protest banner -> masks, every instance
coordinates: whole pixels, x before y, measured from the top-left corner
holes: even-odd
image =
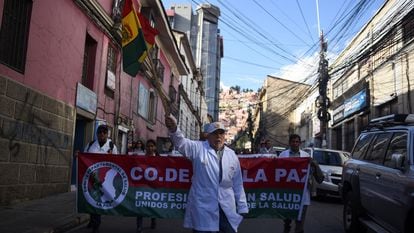
[[[160,156],[154,157],[119,155],[109,155],[80,153],[78,157],[78,175],[77,204],[78,212],[111,215],[136,216],[137,215],[160,218],[183,218],[189,190],[191,186],[192,168],[190,161],[183,157],[171,156]],[[302,195],[308,178],[309,158],[240,158],[245,191],[249,208],[248,217],[296,218],[301,210]]]

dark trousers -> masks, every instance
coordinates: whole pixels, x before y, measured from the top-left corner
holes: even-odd
[[[137,216],[136,219],[137,232],[141,232],[143,228],[143,217],[141,216]],[[156,227],[156,218],[151,218],[151,229],[155,229]]]
[[[305,220],[307,208],[307,205],[304,205],[302,210],[301,219],[300,221],[296,220],[294,220],[295,222],[295,228],[294,233],[303,233],[304,231]],[[290,219],[285,219],[284,222],[284,229],[283,233],[289,233],[291,228],[291,224],[292,220]]]
[[[90,214],[90,223],[91,227],[95,230],[98,229],[101,223],[101,215],[97,214]]]
[[[220,206],[219,211],[220,209],[219,216],[220,214],[219,223],[219,232],[207,231],[200,231],[193,229],[193,233],[236,233],[234,229],[233,229],[226,216],[224,212]]]

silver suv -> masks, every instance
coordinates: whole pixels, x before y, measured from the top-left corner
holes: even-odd
[[[350,155],[348,152],[337,150],[310,147],[302,149],[307,152],[313,159],[317,161],[325,177],[322,183],[315,185],[316,190],[313,191],[317,192],[312,195],[319,197],[329,195],[339,196],[338,184],[341,183],[343,166],[344,162],[349,159]]]
[[[414,233],[414,166],[413,162],[414,146],[414,115],[406,114],[403,115],[393,115],[375,119],[370,122],[369,128],[361,133],[357,140],[351,153],[351,158],[344,164],[342,180],[340,188],[344,202],[343,215],[344,230],[349,233],[365,232],[368,228],[378,232],[391,232]]]

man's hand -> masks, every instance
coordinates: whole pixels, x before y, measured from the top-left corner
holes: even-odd
[[[176,132],[177,128],[177,121],[175,117],[171,114],[166,114],[165,117],[165,122],[166,126],[169,130],[171,132]]]

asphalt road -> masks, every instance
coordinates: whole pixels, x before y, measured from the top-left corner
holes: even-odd
[[[313,200],[306,217],[305,232],[308,233],[336,233],[343,232],[342,221],[342,205],[339,199],[331,198],[325,198],[322,200]],[[278,233],[283,231],[283,222],[279,219],[245,219],[239,227],[239,233]],[[103,216],[100,231],[102,233],[131,233],[135,232],[135,217],[109,216]],[[182,219],[157,219],[157,225],[156,229],[150,229],[150,218],[144,218],[144,233],[191,233],[191,230],[185,229],[182,226]],[[84,226],[71,230],[70,233],[87,233],[91,232],[91,229]]]

